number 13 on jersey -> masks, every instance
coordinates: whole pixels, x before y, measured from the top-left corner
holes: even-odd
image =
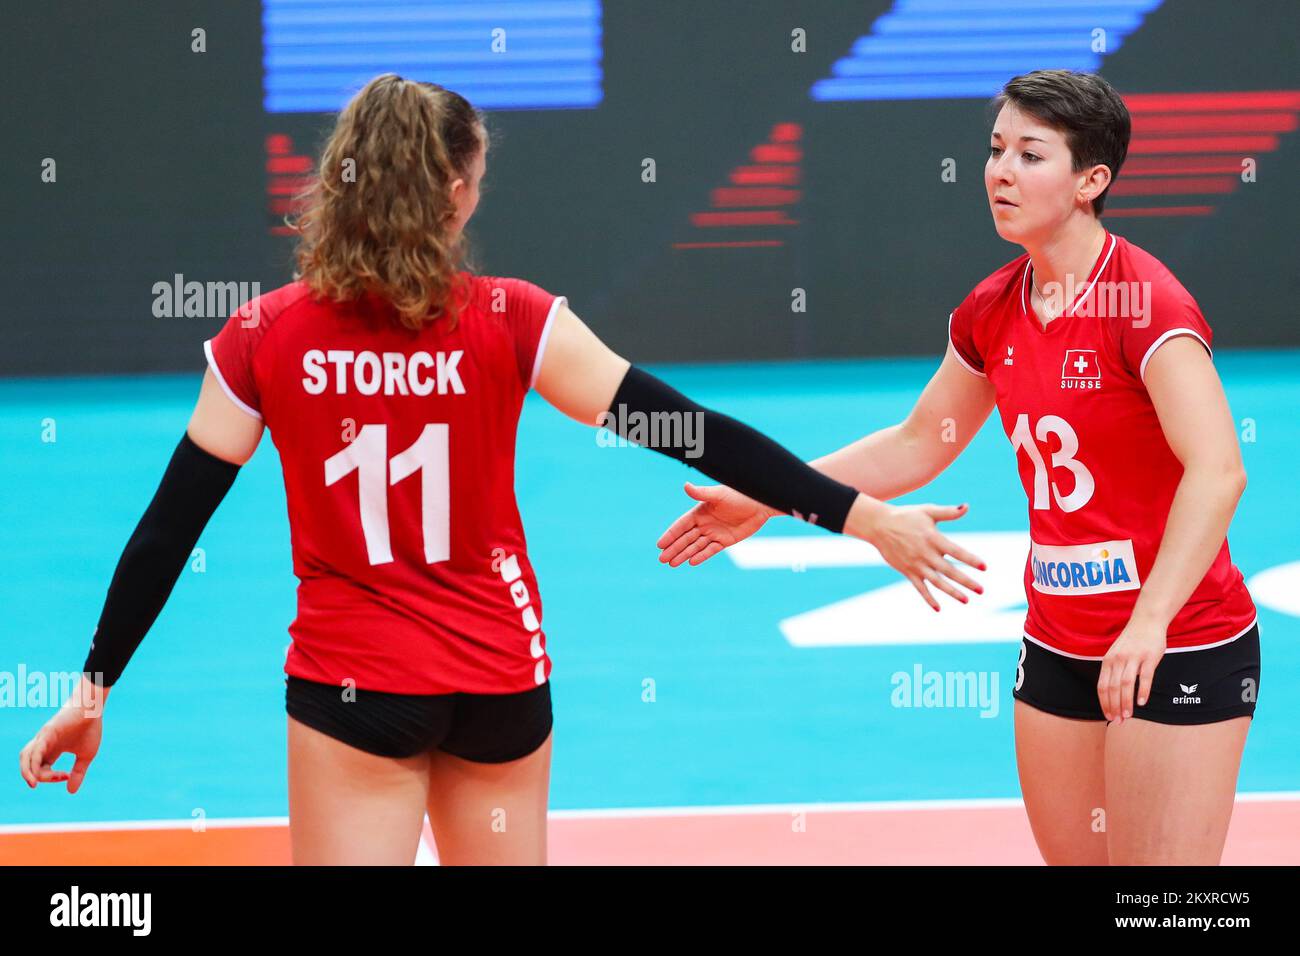
[[[1074,490],[1067,495],[1062,495],[1055,481],[1050,481],[1051,493],[1060,508],[1067,513],[1074,512],[1088,503],[1095,491],[1095,480],[1087,467],[1074,457],[1079,451],[1079,438],[1069,423],[1059,416],[1045,415],[1039,419],[1035,431],[1038,441],[1046,442],[1049,435],[1056,435],[1060,442],[1060,449],[1052,453],[1051,468],[1064,467],[1074,476]],[[1051,503],[1049,492],[1049,472],[1030,429],[1028,413],[1020,413],[1010,438],[1017,455],[1023,447],[1034,466],[1034,488],[1031,506],[1037,510],[1049,510]]]

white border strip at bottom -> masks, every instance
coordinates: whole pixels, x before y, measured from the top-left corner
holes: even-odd
[[[551,810],[547,817],[557,820],[748,815],[782,813],[876,812],[1015,808],[1023,805],[1021,798],[974,798],[960,799],[846,802],[837,803],[825,802],[737,805]],[[48,832],[74,832],[161,829],[191,829],[195,820],[159,820],[12,824],[0,824],[0,835]],[[288,816],[208,819],[204,821],[204,828],[266,827],[288,825]],[[1300,802],[1300,791],[1260,791],[1238,793],[1235,800],[1241,803]]]

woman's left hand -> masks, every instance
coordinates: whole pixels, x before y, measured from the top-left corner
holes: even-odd
[[[1154,673],[1167,648],[1167,627],[1130,620],[1103,659],[1097,688],[1100,705],[1107,720],[1121,720],[1133,716],[1135,689],[1138,705],[1145,705],[1149,697]]]

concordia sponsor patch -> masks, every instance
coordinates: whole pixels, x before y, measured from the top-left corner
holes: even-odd
[[[1034,590],[1048,594],[1079,595],[1105,593],[1140,589],[1132,541],[1128,539],[1069,546],[1050,546],[1031,541],[1030,561]]]

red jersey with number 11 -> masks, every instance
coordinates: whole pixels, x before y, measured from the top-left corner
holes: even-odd
[[[395,322],[392,306],[370,298],[349,305],[316,299],[305,282],[290,283],[242,307],[204,347],[211,369],[228,396],[247,413],[264,419],[282,459],[299,607],[285,669],[289,675],[337,685],[350,678],[359,689],[415,694],[519,692],[544,683],[550,673],[541,626],[541,602],[513,492],[516,431],[524,397],[536,378],[551,323],[563,300],[524,280],[461,274],[459,323],[449,332],[443,320],[414,333]]]
[[[1028,607],[1025,636],[1053,650],[1082,658],[1101,658],[1129,621],[1139,593],[1154,564],[1183,467],[1168,444],[1143,379],[1154,351],[1174,336],[1191,336],[1211,352],[1212,334],[1193,297],[1157,259],[1109,231],[1088,280],[1066,293],[1067,308],[1044,329],[1030,304],[1030,256],[1022,255],[981,282],[949,317],[949,337],[961,365],[995,385],[997,406],[1028,498],[1031,546],[1024,573]],[[1256,610],[1225,539],[1205,576],[1169,625],[1167,636],[1170,650],[1209,646],[1233,640],[1253,627]]]

